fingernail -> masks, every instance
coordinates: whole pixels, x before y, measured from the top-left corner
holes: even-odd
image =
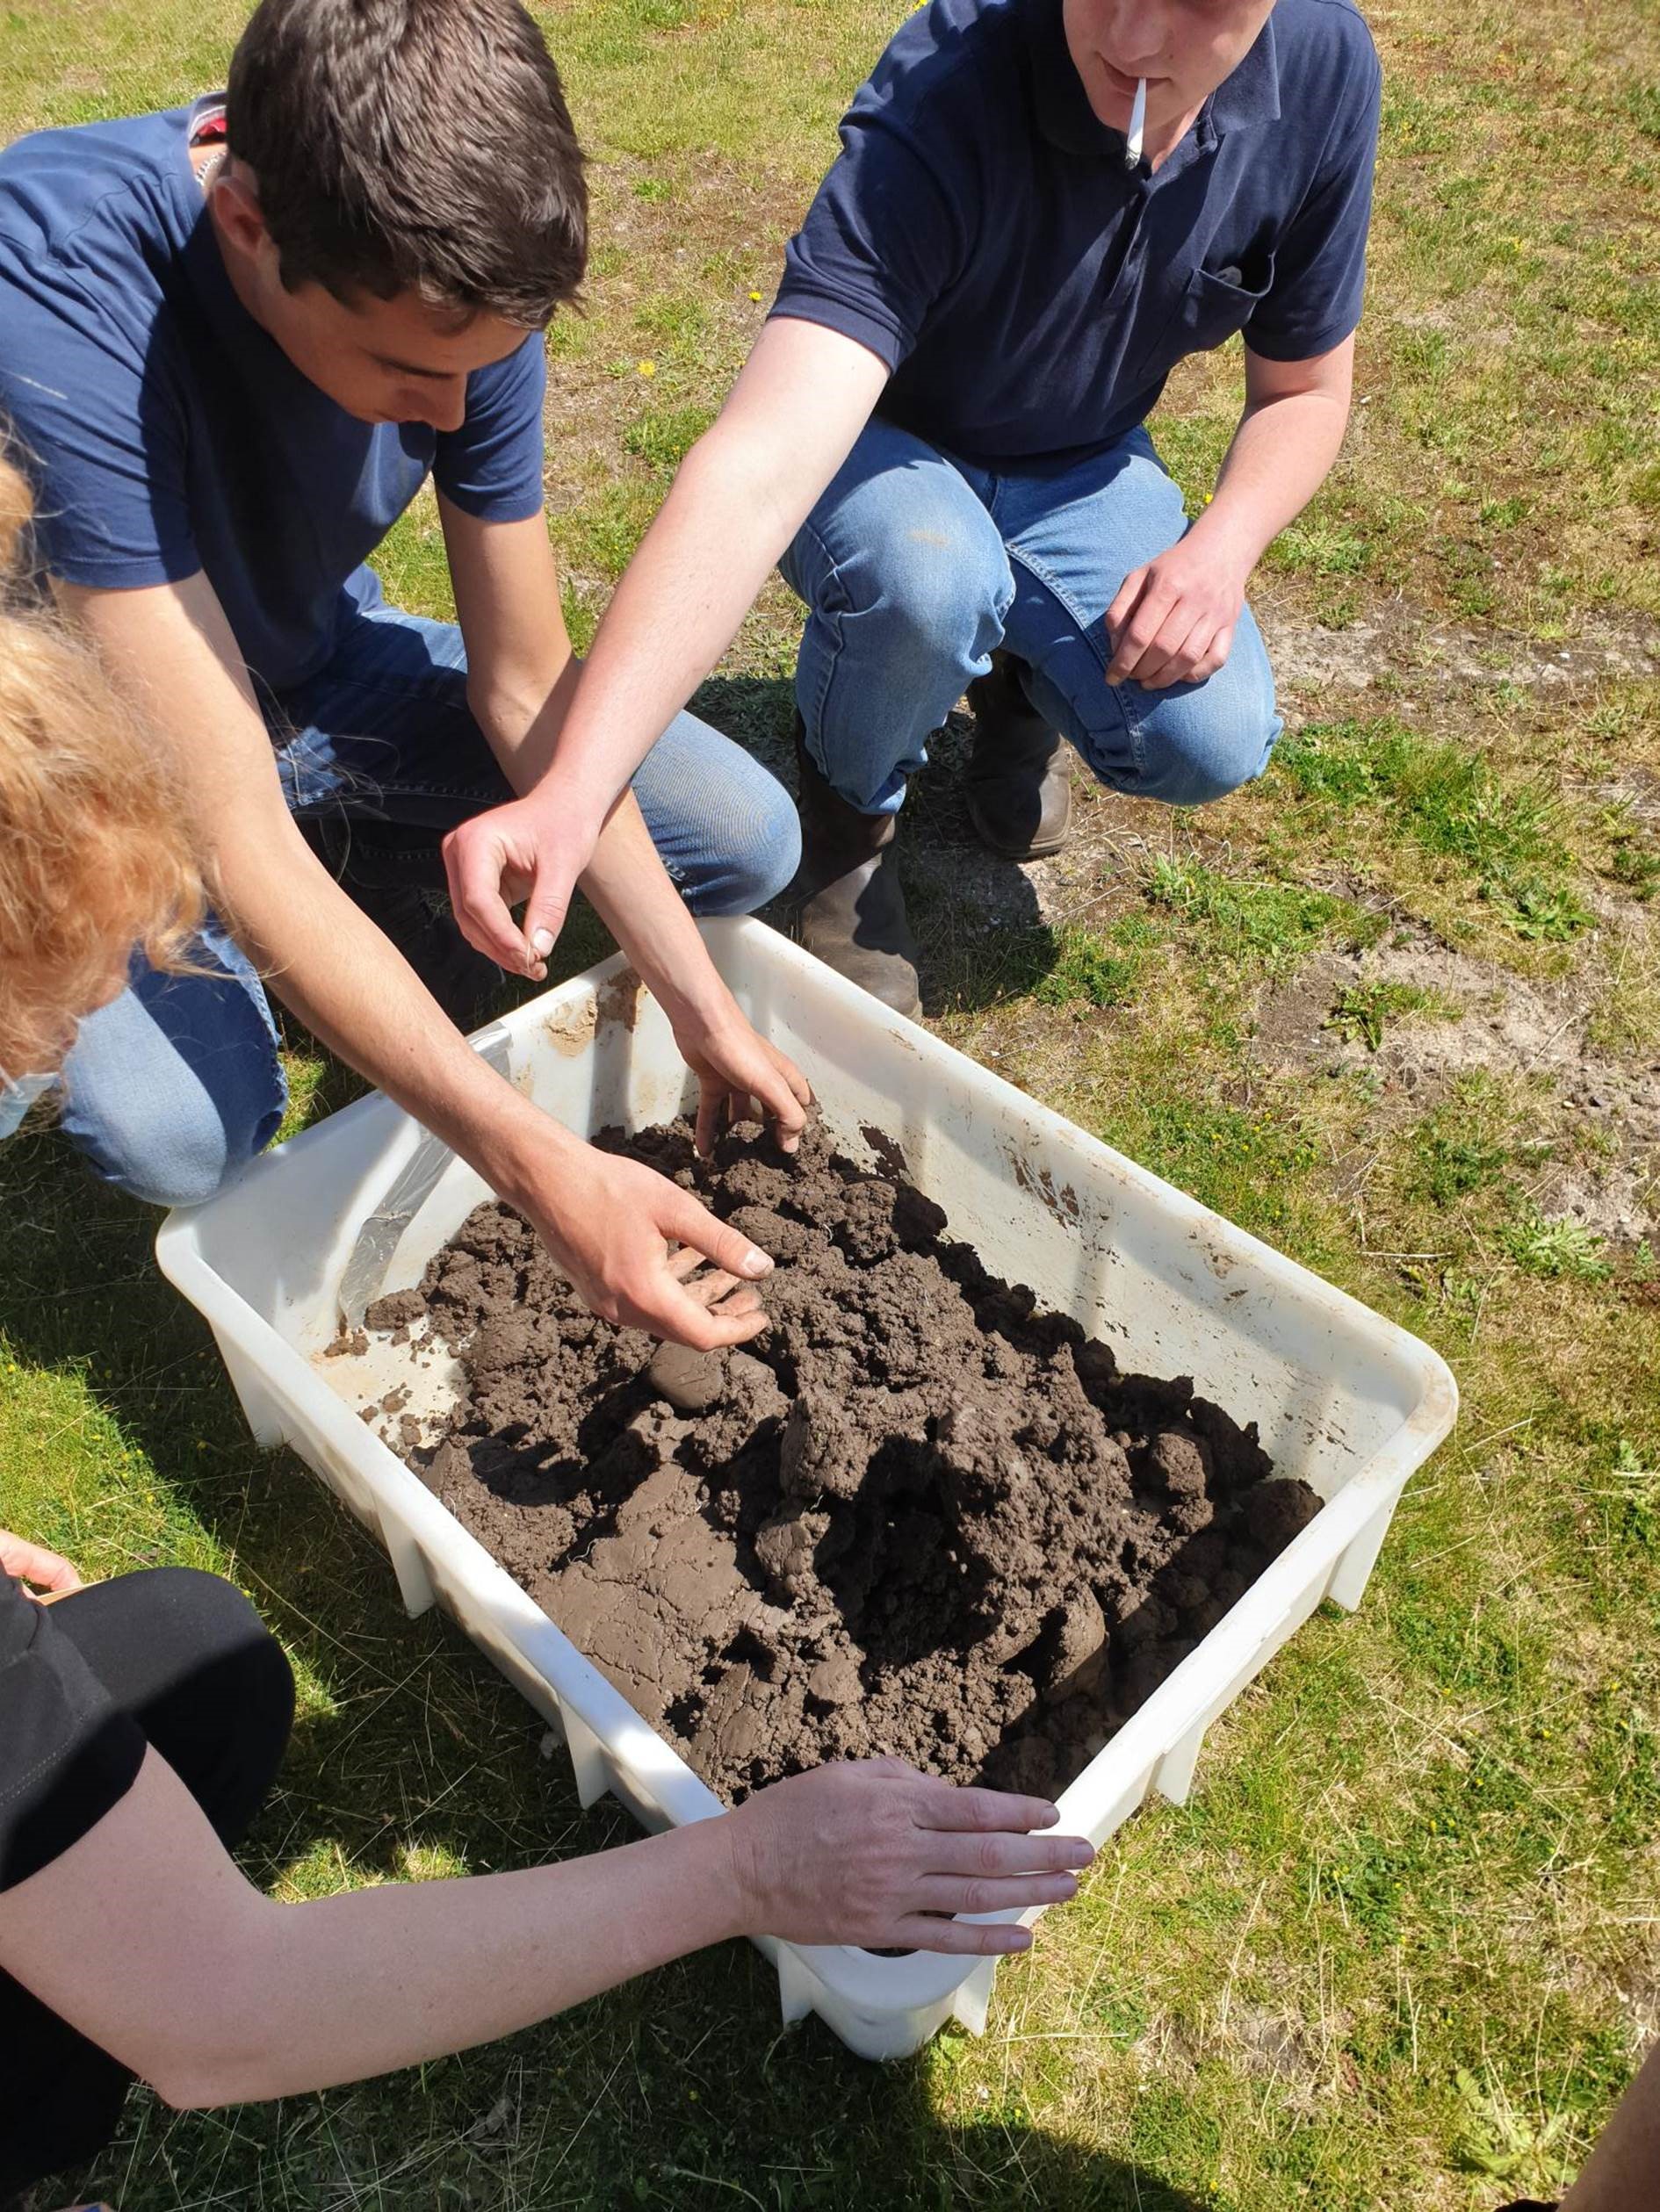
[[[1118,688],[1123,681],[1122,675],[1109,674],[1107,678],[1107,682],[1109,688]]]
[[[553,933],[545,926],[538,926],[533,933],[531,940],[533,949],[538,956],[545,957],[551,954],[555,942]]]
[[[743,1260],[741,1271],[745,1275],[752,1279],[761,1278],[773,1271],[774,1262],[770,1257],[757,1249],[752,1249]]]

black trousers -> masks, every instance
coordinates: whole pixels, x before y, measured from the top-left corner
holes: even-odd
[[[54,1606],[54,1625],[74,1641],[117,1705],[133,1717],[192,1793],[227,1848],[241,1841],[271,1789],[286,1746],[293,1714],[293,1681],[285,1657],[249,1603],[231,1584],[211,1574],[171,1568],[128,1574],[61,1599]],[[100,2153],[115,2131],[131,2074],[0,1970],[0,2200],[59,2169],[80,2165]]]

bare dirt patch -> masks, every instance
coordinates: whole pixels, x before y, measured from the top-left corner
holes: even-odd
[[[1548,1079],[1562,1119],[1595,1129],[1597,1158],[1553,1168],[1534,1194],[1541,1213],[1576,1218],[1598,1234],[1623,1241],[1644,1237],[1660,1223],[1660,1050],[1649,1058],[1621,1059],[1599,1052],[1589,1038],[1593,1009],[1581,975],[1548,982],[1526,979],[1424,939],[1353,954],[1323,952],[1285,984],[1265,988],[1257,1010],[1253,1051],[1259,1064],[1278,1074],[1331,1073],[1368,1068],[1377,1079],[1381,1120],[1426,1111],[1446,1096],[1457,1077],[1476,1068],[1512,1080]],[[1391,1021],[1375,1049],[1331,1020],[1346,993],[1364,984],[1396,984],[1432,994],[1454,1015],[1409,1012]]]

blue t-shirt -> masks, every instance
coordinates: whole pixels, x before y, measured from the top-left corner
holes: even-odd
[[[541,508],[545,354],[540,333],[469,380],[466,420],[458,431],[358,422],[306,378],[242,306],[232,287],[187,153],[197,107],[32,134],[0,153],[0,410],[36,491],[43,558],[57,576],[88,587],[131,588],[206,573],[251,672],[275,693],[306,681],[327,665],[342,623],[380,598],[377,579],[363,564],[431,472],[446,497],[480,520],[523,520]]]
[[[773,313],[828,325],[873,350],[891,371],[880,413],[918,435],[984,467],[1044,465],[1113,442],[1146,417],[1176,362],[1243,330],[1252,350],[1274,361],[1308,359],[1350,335],[1360,318],[1382,73],[1368,31],[1351,0],[1279,0],[1256,42],[1157,173],[1126,170],[1124,137],[1098,121],[1065,41],[1061,0],[934,0],[895,36],[841,125],[842,149],[790,246]]]

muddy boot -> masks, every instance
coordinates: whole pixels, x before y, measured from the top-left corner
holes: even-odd
[[[788,897],[795,933],[806,949],[896,1012],[916,1020],[921,1010],[916,968],[917,948],[907,921],[895,852],[896,818],[861,814],[834,791],[807,755],[798,719],[797,743],[803,860]]]
[[[1014,656],[1000,652],[993,655],[992,674],[971,685],[968,695],[976,718],[973,748],[964,782],[964,798],[974,829],[984,845],[1004,858],[1021,861],[1055,854],[1065,845],[1072,824],[1072,801],[1069,753],[1065,739],[1048,726],[1028,701]]]

